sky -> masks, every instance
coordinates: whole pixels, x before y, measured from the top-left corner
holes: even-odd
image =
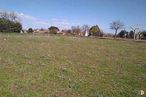
[[[23,28],[27,29],[28,28],[30,27],[35,28],[47,28],[52,25],[53,26],[57,26],[61,29],[67,29],[73,26],[79,25],[80,26],[87,24],[91,26],[93,25],[97,25],[105,32],[111,32],[113,31],[109,29],[109,24],[113,21],[119,20],[125,24],[125,25],[124,29],[129,30],[131,26],[138,26],[142,29],[146,29],[146,10],[145,12],[146,6],[146,0],[0,0],[0,11],[13,11],[17,13],[20,18],[22,25],[23,23]]]

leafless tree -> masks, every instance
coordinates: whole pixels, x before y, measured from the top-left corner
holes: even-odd
[[[139,27],[133,26],[129,28],[131,28],[131,29],[134,33],[134,40],[136,40],[136,31],[139,30]]]
[[[0,13],[0,18],[9,19],[9,15],[8,12],[2,11]]]
[[[20,21],[19,17],[18,16],[15,12],[11,12],[1,11],[0,14],[0,18],[2,18],[7,19],[11,21],[16,22]]]
[[[15,12],[11,12],[10,14],[9,12],[9,19],[12,21],[17,21],[18,19],[18,17],[16,13]]]
[[[81,29],[84,34],[88,31],[89,31],[90,28],[89,25],[83,25],[81,28]]]
[[[78,26],[72,26],[71,29],[72,29],[72,33],[76,35],[76,36],[80,36],[81,32],[81,28]]]
[[[118,30],[122,29],[124,25],[121,21],[117,20],[119,21],[114,21],[111,23],[110,24],[110,29],[115,30],[115,33],[114,38],[115,40]]]

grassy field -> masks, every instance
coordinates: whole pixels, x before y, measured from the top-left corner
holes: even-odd
[[[82,38],[69,37],[65,36],[29,35],[5,34],[0,34],[0,97],[146,97],[146,95],[140,96],[138,92],[143,89],[146,93],[146,43],[139,43],[132,41],[126,41],[102,39]]]

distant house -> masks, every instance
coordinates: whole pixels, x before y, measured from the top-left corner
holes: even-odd
[[[20,32],[21,34],[26,33],[27,33],[27,30],[21,30]]]
[[[86,31],[85,34],[85,36],[89,36],[89,31]]]
[[[40,34],[44,34],[49,33],[48,29],[44,29],[42,28],[40,29],[34,29],[34,32],[32,33],[37,34],[37,33]]]

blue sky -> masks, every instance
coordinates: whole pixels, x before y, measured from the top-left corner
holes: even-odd
[[[119,20],[123,22],[125,25],[125,29],[129,30],[130,26],[137,25],[139,25],[142,29],[146,28],[146,10],[145,12],[146,6],[146,0],[0,0],[0,10],[3,11],[13,11],[17,12],[21,19],[24,28],[32,27],[35,28],[39,28],[44,27],[42,28],[47,28],[52,25],[57,26],[61,28],[68,28],[74,25],[78,25],[89,24],[90,26],[98,24],[97,25],[105,32],[112,32],[109,28],[109,23],[110,23],[115,20]]]

